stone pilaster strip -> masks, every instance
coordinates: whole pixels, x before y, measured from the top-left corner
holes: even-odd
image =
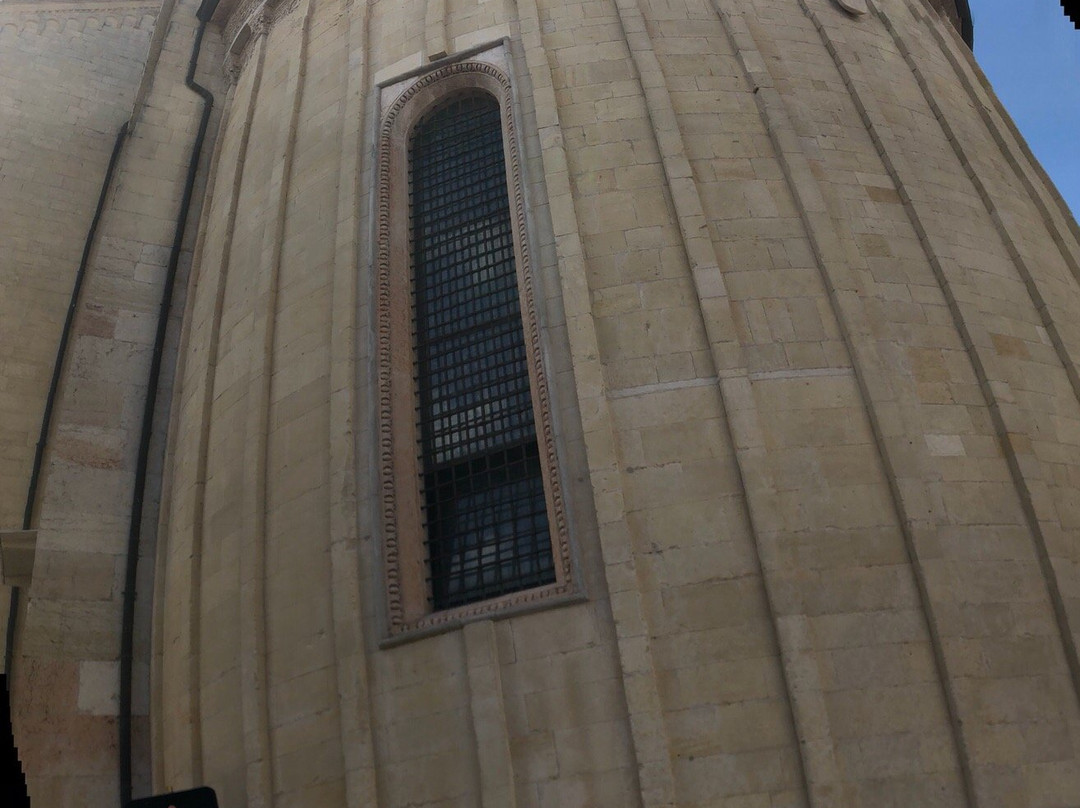
[[[155,792],[166,791],[166,760],[163,720],[163,670],[167,577],[170,535],[173,528],[174,486],[177,476],[176,464],[182,408],[178,401],[171,407],[163,471],[162,496],[159,508],[153,596],[150,685],[151,776]],[[232,107],[232,91],[219,101],[222,111],[210,159],[188,282],[186,302],[199,286],[204,266],[203,260],[210,212],[213,206],[223,142]],[[176,368],[174,374],[174,390],[179,391],[187,374],[195,306],[185,305],[178,343]],[[193,552],[191,556],[191,589],[194,608],[189,615],[189,638],[198,636],[197,566],[201,552]],[[198,643],[192,643],[189,690],[192,704],[197,706],[191,714],[198,715]],[[189,757],[201,765],[201,755],[194,752],[200,745],[197,721],[192,721]],[[201,772],[194,782],[201,782]]]
[[[963,288],[963,273],[943,238],[942,226],[911,191],[918,187],[918,176],[908,157],[909,146],[898,143],[890,125],[869,86],[858,59],[804,0],[798,0],[804,11],[813,22],[838,69],[887,171],[899,192],[909,219],[944,295],[955,327],[969,355],[1001,446],[1046,583],[1048,600],[1057,621],[1072,686],[1080,697],[1080,664],[1059,588],[1048,556],[1045,527],[1053,522],[1053,516],[1036,507],[1049,501],[1045,493],[1046,483],[1041,477],[1041,465],[1031,446],[1032,427],[1026,414],[1014,399],[1003,364],[995,352],[992,339],[981,321],[976,292],[974,303],[970,290]],[[963,724],[963,710],[958,706],[956,720]],[[871,3],[871,11],[881,20],[876,4]]]
[[[1078,699],[1080,695],[1080,657],[1077,646],[1077,637],[1052,558],[1052,545],[1063,551],[1059,518],[1052,512],[1053,500],[1049,480],[1043,477],[1038,459],[1029,446],[1037,433],[1022,409],[1009,394],[1001,396],[998,391],[1008,387],[1006,371],[988,347],[991,343],[970,304],[956,299],[955,310],[958,326],[971,332],[969,350],[984,382],[983,387],[996,422],[1014,481],[1031,528],[1037,554],[1042,568]],[[924,75],[886,10],[875,2],[872,7],[889,32],[898,49],[915,76],[926,101],[981,200],[1031,298],[1031,302],[1048,334],[1077,399],[1080,404],[1080,377],[1076,363],[1069,354],[1034,276],[1013,234],[998,209],[944,111],[929,88]],[[915,204],[913,200],[910,207],[916,217]],[[927,231],[928,244],[934,237]],[[1006,156],[1011,151],[1003,147]]]
[[[242,534],[240,559],[241,633],[241,666],[245,749],[247,761],[247,804],[267,808],[274,805],[274,772],[273,737],[270,726],[266,584],[267,507],[269,423],[274,367],[274,338],[286,212],[300,106],[303,94],[307,43],[312,0],[307,0],[298,36],[289,44],[297,50],[289,65],[284,94],[291,102],[288,122],[272,162],[281,169],[266,186],[265,210],[273,212],[266,228],[253,301],[253,331],[256,347],[250,369],[245,468],[249,476],[243,487],[246,530]],[[257,15],[257,24],[252,27],[264,60],[270,26],[266,15]]]
[[[541,37],[541,24],[535,0],[519,0],[517,6],[520,34],[532,82],[538,134],[543,145],[542,158],[558,258],[567,329],[580,404],[590,479],[597,509],[601,547],[615,628],[616,640],[625,687],[631,735],[642,791],[642,803],[647,808],[667,808],[673,804],[673,781],[656,678],[643,647],[649,644],[649,632],[635,560],[625,528],[626,509],[611,411],[604,380],[574,196],[548,56]]]
[[[1017,156],[1022,139],[1009,132],[1010,137],[1006,139],[1002,116],[992,117],[990,111],[993,103],[981,96],[972,79],[970,64],[962,65],[955,46],[949,45],[941,28],[924,14],[915,12],[917,18],[925,24],[943,55],[951,65],[989,133],[1021,183],[1041,217],[1065,264],[1080,285],[1080,245],[1075,237],[1069,238],[1065,231],[1070,229],[1057,211],[1052,210],[1045,197],[1054,184],[1043,177],[1037,185],[1030,176],[1031,160],[1023,166]],[[1076,397],[1080,402],[1080,360],[1076,355],[1076,347],[1070,349],[1053,318],[1048,300],[1042,294],[1036,281],[1037,274],[1023,256],[1017,239],[1016,228],[1001,214],[980,177],[972,170],[971,176],[986,207],[1022,274],[1049,335],[1066,371]],[[936,100],[921,69],[905,47],[903,54],[919,80],[920,86],[946,131],[957,155],[966,166],[970,164],[966,149],[949,124],[948,113]],[[889,16],[882,11],[883,20],[896,39],[895,29]],[[1076,224],[1069,215],[1067,221]]]
[[[761,459],[760,452],[746,447],[760,447],[763,433],[752,399],[747,363],[733,328],[720,258],[710,237],[699,190],[695,181],[666,81],[637,0],[615,0],[626,41],[640,82],[650,124],[671,193],[675,216],[690,269],[715,369],[719,377],[719,391],[735,459],[758,566],[761,576],[771,623],[776,629],[788,706],[798,736],[805,736],[797,730],[805,721],[800,722],[793,684],[800,681],[791,664],[790,644],[785,642],[785,625],[776,619],[769,579],[762,563],[760,536],[754,515],[754,499],[745,482],[756,476],[755,461]],[[800,776],[809,795],[810,790],[805,757],[807,748],[799,747]],[[674,783],[669,750],[664,750],[668,756],[666,777],[670,780],[670,796],[664,798],[674,804]],[[666,735],[661,735],[661,742],[667,747]],[[739,417],[730,417],[736,410]]]
[[[347,804],[379,808],[369,667],[372,662],[365,635],[374,620],[364,613],[372,599],[362,597],[360,553],[370,550],[371,526],[359,522],[357,466],[358,374],[357,342],[359,301],[366,292],[359,286],[358,277],[364,274],[359,238],[368,200],[363,190],[363,176],[373,170],[369,156],[374,150],[373,138],[377,130],[374,106],[375,93],[370,92],[370,22],[373,0],[342,0],[342,11],[348,33],[340,68],[345,80],[340,102],[340,178],[336,212],[337,220],[330,336],[330,401],[329,434],[331,599],[336,677],[341,701],[340,715]],[[366,546],[360,539],[368,535]]]
[[[261,377],[269,375],[267,368],[259,369],[258,364],[268,360],[265,349],[255,356],[247,404],[256,411],[246,421],[245,478],[241,495],[242,524],[239,534],[239,585],[241,713],[243,729],[247,804],[253,808],[269,808],[273,805],[272,752],[269,732],[265,579],[265,430],[262,426],[263,392],[257,386]],[[265,299],[276,294],[276,268],[268,268],[257,281],[253,308],[256,322],[253,328],[258,334],[259,321],[267,316]],[[267,46],[267,27],[263,24],[253,35],[255,40],[250,47],[255,52],[256,68],[261,74],[265,62]],[[253,115],[258,104],[259,94],[253,92],[251,105]]]
[[[242,130],[231,174],[220,178],[224,225],[220,250],[206,251],[199,267],[217,267],[216,285],[206,301],[213,306],[207,317],[209,331],[206,350],[206,364],[197,383],[203,395],[193,397],[193,418],[198,424],[191,527],[190,666],[190,680],[193,691],[191,723],[196,754],[190,775],[191,785],[203,783],[203,765],[201,721],[201,652],[202,590],[203,578],[201,565],[204,549],[204,536],[210,519],[206,511],[206,491],[211,423],[216,392],[217,364],[221,356],[220,335],[223,309],[245,161],[249,145],[256,100],[261,84],[264,52],[263,41],[257,48],[258,54],[251,68],[250,85],[245,94],[241,92],[244,79],[231,91],[230,117],[235,116]],[[165,778],[168,788],[180,788],[189,785],[180,773]],[[233,107],[242,101],[243,107],[238,110]]]
[[[461,631],[468,683],[469,709],[476,741],[480,789],[480,808],[517,808],[513,761],[511,756],[500,664],[494,624],[490,619],[465,625]]]
[[[1017,159],[1017,168],[1026,178],[1029,172],[1036,177],[1032,193],[1043,204],[1043,194],[1050,199],[1046,203],[1048,220],[1054,223],[1053,235],[1063,252],[1068,251],[1072,257],[1066,259],[1071,268],[1080,265],[1080,226],[1054,183],[1033,153],[978,65],[973,54],[955,30],[947,36],[939,27],[930,25],[932,32],[955,67],[958,75],[971,95],[976,107],[987,121],[994,120],[992,128],[995,138],[1003,137],[1002,132],[1007,131],[1010,137],[1008,152],[1011,161],[1016,153],[1023,154],[1025,166],[1021,168]],[[953,42],[952,48],[945,44],[947,39]],[[985,104],[979,96],[980,91],[985,99]],[[996,115],[988,116],[991,108]]]
[[[890,491],[891,499],[912,571],[948,715],[959,767],[969,804],[975,805],[968,770],[968,754],[957,722],[955,700],[920,550],[948,518],[940,507],[940,494],[933,489],[940,478],[924,446],[910,446],[904,436],[919,432],[913,416],[919,405],[903,387],[892,384],[886,363],[875,346],[876,338],[850,262],[862,259],[842,246],[841,224],[829,215],[822,189],[812,170],[786,106],[748,24],[732,4],[712,0],[750,85],[788,186],[798,206],[803,226],[850,356]],[[777,619],[793,693],[793,704],[804,749],[808,792],[812,804],[830,805],[842,780],[814,667],[807,660],[812,639],[804,617],[793,615]]]
[[[909,215],[941,284],[958,330],[971,357],[1002,445],[1035,545],[1036,553],[1045,573],[1050,601],[1058,620],[1074,689],[1080,698],[1080,661],[1058,585],[1048,554],[1044,526],[1053,523],[1053,515],[1037,512],[1035,503],[1048,501],[1045,495],[1046,480],[1041,479],[1038,459],[1031,448],[1032,427],[1023,411],[1013,398],[1004,367],[992,348],[992,339],[980,321],[975,306],[957,295],[954,282],[959,270],[946,247],[939,243],[940,238],[931,216],[924,216],[917,201],[908,193],[905,178],[913,175],[905,150],[891,147],[890,128],[871,94],[864,91],[866,83],[855,60],[842,58],[837,43],[819,22],[822,37],[841,70],[889,171],[907,204]]]

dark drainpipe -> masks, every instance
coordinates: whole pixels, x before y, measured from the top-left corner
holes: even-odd
[[[43,465],[45,447],[51,430],[53,413],[72,328],[88,266],[91,251],[120,153],[128,134],[128,122],[124,122],[117,133],[93,218],[88,230],[79,266],[75,278],[64,323],[62,329],[39,431],[23,513],[22,530],[31,530],[33,526],[40,476]],[[15,632],[20,598],[20,588],[14,587],[10,591],[9,612],[6,629],[4,657],[4,669],[9,687],[12,680]]]

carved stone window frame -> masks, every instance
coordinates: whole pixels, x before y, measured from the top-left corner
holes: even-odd
[[[574,579],[565,503],[556,454],[551,397],[542,359],[541,331],[536,308],[521,160],[515,121],[513,85],[502,65],[505,45],[458,61],[449,61],[392,88],[405,87],[387,105],[382,115],[377,145],[376,316],[378,398],[377,412],[379,481],[388,642],[432,634],[477,619],[500,617],[580,599]],[[430,611],[426,579],[426,555],[415,404],[413,325],[410,297],[413,272],[410,260],[408,157],[411,134],[423,116],[441,102],[459,94],[479,91],[492,95],[500,106],[520,305],[556,577],[553,583],[437,612]]]

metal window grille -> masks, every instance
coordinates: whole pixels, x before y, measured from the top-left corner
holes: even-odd
[[[427,115],[415,129],[410,147],[410,215],[419,435],[431,607],[437,611],[553,582],[555,576],[518,293],[499,104],[492,96],[476,94],[456,97]]]

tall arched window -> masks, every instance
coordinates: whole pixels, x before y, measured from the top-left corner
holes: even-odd
[[[430,599],[434,609],[439,610],[551,583],[555,576],[519,298],[498,100],[488,94],[473,92],[444,101],[425,116],[414,129],[409,149],[411,250],[420,459]]]
[[[506,74],[488,62],[458,62],[423,75],[395,96],[384,117],[379,141],[377,283],[380,473],[389,628],[391,635],[440,626],[573,594],[569,547],[530,270],[523,191],[511,112],[512,94]]]

